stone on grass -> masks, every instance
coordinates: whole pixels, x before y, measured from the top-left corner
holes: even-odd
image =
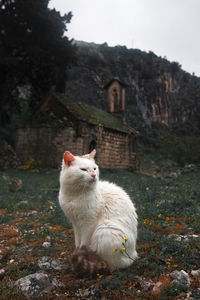
[[[44,242],[43,242],[42,246],[45,248],[47,248],[51,246],[51,243],[46,241]]]
[[[141,285],[144,290],[147,291],[154,287],[155,283],[150,279],[145,279],[145,280],[141,282]]]
[[[5,275],[5,269],[1,268],[3,269],[0,269],[0,277],[1,277]]]
[[[196,270],[192,270],[191,272],[191,274],[193,277],[197,277],[200,276],[200,269]]]
[[[153,288],[153,292],[157,292],[160,291],[162,286],[163,286],[162,282],[158,281],[154,286]]]
[[[14,283],[15,286],[19,288],[23,292],[25,296],[30,297],[37,299],[37,297],[43,296],[45,294],[58,287],[63,287],[62,283],[58,282],[53,276],[45,272],[39,272],[37,273],[31,274],[22,278],[21,278]]]
[[[8,183],[9,191],[13,192],[17,192],[22,186],[22,180],[18,178],[14,178]]]
[[[188,273],[183,270],[180,271],[176,270],[171,273],[170,272],[170,276],[173,280],[172,283],[179,284],[179,285],[183,285],[190,286],[190,279]]]
[[[77,299],[99,299],[100,289],[98,284],[93,284],[95,285],[91,285],[89,288],[85,289],[78,289],[78,290],[75,295],[76,295]]]
[[[38,265],[40,269],[45,270],[52,269],[56,270],[60,270],[64,269],[64,267],[59,259],[52,259],[49,257],[45,256],[43,257],[38,261]]]
[[[192,234],[194,235],[183,235],[171,234],[170,233],[169,238],[174,238],[176,241],[181,242],[189,242],[193,239],[199,238],[200,236],[198,235]]]

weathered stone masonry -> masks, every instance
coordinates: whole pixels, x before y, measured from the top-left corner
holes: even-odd
[[[70,151],[75,155],[80,155],[88,153],[95,148],[97,152],[96,160],[100,167],[105,168],[131,168],[136,170],[140,170],[141,150],[140,135],[132,128],[128,127],[124,118],[125,98],[125,85],[115,78],[106,85],[109,112],[103,111],[97,108],[83,103],[79,103],[66,99],[64,95],[51,95],[45,99],[38,109],[24,128],[19,128],[17,138],[16,152],[22,164],[26,164],[28,161],[33,160],[40,166],[45,167],[56,168],[60,167],[63,155],[66,150]]]
[[[27,128],[19,129],[18,132],[17,155],[21,162],[25,164],[32,158],[40,165],[44,167],[58,168],[60,166],[63,154],[67,150],[76,155],[80,155],[87,153],[91,150],[90,146],[92,143],[97,150],[97,161],[101,168],[128,168],[139,169],[140,155],[140,147],[137,143],[137,139],[135,139],[135,152],[131,151],[132,144],[134,141],[134,136],[121,132],[117,132],[107,129],[100,125],[98,126],[88,126],[87,124],[83,124],[82,131],[82,136],[78,137],[76,132],[71,126],[63,129],[43,128],[40,127],[36,128]]]

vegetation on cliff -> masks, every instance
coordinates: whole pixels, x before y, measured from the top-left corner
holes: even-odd
[[[164,142],[160,143],[154,139],[175,134],[181,138],[181,144],[185,144],[185,136],[192,136],[190,143],[192,149],[199,149],[199,141],[200,123],[200,78],[183,71],[178,62],[169,62],[166,58],[158,57],[152,52],[144,52],[138,49],[128,49],[124,46],[109,47],[106,43],[100,45],[78,41],[72,42],[66,37],[67,25],[72,17],[71,12],[63,16],[54,9],[48,9],[49,0],[40,1],[36,0],[32,1],[18,0],[9,1],[1,0],[0,5],[0,101],[1,106],[0,119],[0,136],[13,146],[16,133],[16,128],[22,120],[26,120],[28,116],[45,95],[53,90],[64,92],[69,100],[90,104],[102,109],[106,108],[105,84],[110,81],[113,77],[117,77],[127,84],[126,93],[126,105],[125,114],[129,125],[143,134],[143,140],[145,144],[164,145]]]
[[[153,132],[158,132],[163,128],[174,132],[178,132],[183,135],[191,131],[195,134],[199,132],[200,126],[199,122],[200,94],[200,78],[190,74],[182,70],[179,62],[170,62],[165,58],[158,57],[152,52],[147,53],[136,49],[128,49],[124,46],[109,47],[106,43],[101,45],[76,41],[79,50],[77,54],[78,58],[77,63],[68,73],[68,79],[65,92],[72,100],[84,102],[98,106],[100,108],[105,109],[106,105],[106,100],[104,86],[112,77],[117,77],[128,84],[126,91],[126,114],[128,121],[131,126],[144,133]]]

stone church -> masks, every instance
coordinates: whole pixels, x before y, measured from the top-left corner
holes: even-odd
[[[137,131],[127,126],[124,115],[125,107],[125,92],[126,84],[122,83],[119,79],[115,78],[104,86],[107,99],[107,106],[106,110],[102,110],[90,105],[83,103],[74,102],[60,94],[51,94],[44,100],[24,128],[18,128],[16,151],[21,163],[25,165],[28,161],[33,160],[42,167],[58,168],[61,164],[63,153],[67,150],[71,152],[75,155],[80,155],[88,153],[95,148],[97,151],[96,160],[100,167],[105,168],[128,168],[136,170],[140,169],[141,150],[140,141],[141,137]]]

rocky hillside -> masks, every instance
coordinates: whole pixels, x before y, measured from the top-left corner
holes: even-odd
[[[83,42],[76,42],[78,49],[76,65],[68,72],[68,80],[66,84],[66,93],[72,100],[84,102],[95,105],[100,108],[105,108],[106,104],[106,100],[104,86],[112,77],[117,77],[124,82],[128,84],[126,91],[126,114],[129,124],[143,133],[152,132],[161,133],[161,129],[182,134],[198,134],[200,127],[200,78],[192,75],[182,70],[178,62],[169,62],[167,59],[156,56],[153,52],[146,53],[137,49],[128,49],[124,46],[108,47],[107,43],[100,45]]]

